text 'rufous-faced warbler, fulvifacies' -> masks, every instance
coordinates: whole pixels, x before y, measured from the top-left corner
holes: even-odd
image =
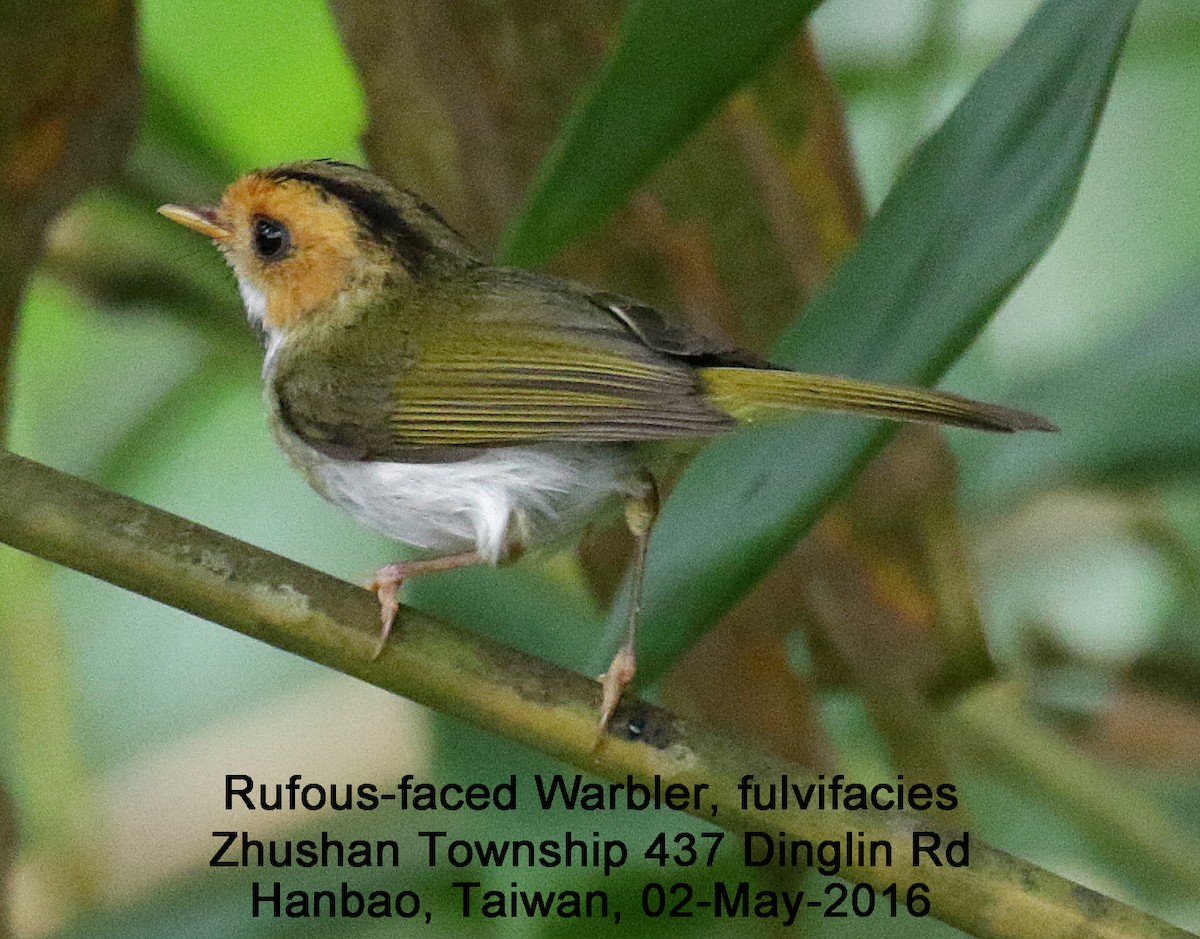
[[[636,542],[625,638],[602,681],[601,729],[635,672],[635,632],[645,557],[657,507],[655,473],[661,453],[750,424],[821,410],[1007,432],[1054,427],[1034,414],[935,391],[798,373],[700,333],[637,301],[538,273],[490,264],[473,251],[434,209],[412,192],[395,188],[364,168],[321,159],[251,172],[231,184],[216,207],[165,205],[161,214],[211,238],[235,273],[249,320],[265,334],[264,378],[271,425],[280,447],[320,494],[372,529],[429,553],[428,557],[386,565],[369,586],[378,593],[383,624],[377,655],[384,650],[397,609],[397,591],[406,576],[510,559],[528,548],[567,542],[598,516],[621,505]]]

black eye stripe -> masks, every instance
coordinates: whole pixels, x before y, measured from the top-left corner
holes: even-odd
[[[260,215],[253,220],[251,228],[251,244],[257,256],[264,261],[276,261],[287,255],[291,249],[291,238],[287,226],[275,219]]]
[[[368,232],[380,241],[395,248],[410,271],[420,269],[434,252],[434,247],[426,234],[406,220],[384,194],[352,181],[335,178],[303,170],[285,167],[274,171],[273,178],[294,180],[313,186],[322,197],[336,199],[347,205]],[[441,222],[441,217],[422,203],[422,209],[431,213]]]
[[[393,235],[410,227],[383,195],[349,181],[340,180],[307,172],[291,170],[277,173],[277,178],[294,180],[311,185],[324,197],[333,197],[349,205],[369,229],[382,236]]]

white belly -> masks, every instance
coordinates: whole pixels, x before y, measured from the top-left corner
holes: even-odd
[[[344,509],[364,525],[404,543],[441,554],[475,550],[494,563],[511,540],[530,548],[576,535],[589,521],[629,489],[634,463],[627,449],[617,446],[546,445],[496,448],[454,463],[397,463],[336,460],[313,450],[285,431],[284,449],[324,497]]]

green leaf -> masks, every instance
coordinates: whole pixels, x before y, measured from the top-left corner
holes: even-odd
[[[1022,403],[1050,416],[1065,430],[1050,441],[1020,439],[1009,446],[984,450],[971,440],[963,475],[964,493],[970,498],[992,502],[1017,498],[1022,490],[1053,483],[1085,483],[1150,485],[1193,471],[1200,459],[1200,427],[1195,418],[1200,397],[1200,319],[1195,315],[1200,302],[1200,285],[1193,284],[1156,304],[1142,319],[1064,367],[1038,381],[1022,381]]]
[[[727,96],[750,79],[798,28],[819,0],[640,0],[634,0],[622,21],[614,49],[595,83],[583,94],[541,167],[523,209],[502,239],[501,257],[508,263],[526,266],[541,264],[568,242],[601,224],[692,132],[708,119]]]
[[[1046,0],[1008,50],[982,74],[940,129],[918,149],[849,259],[778,345],[775,359],[800,369],[918,384],[934,382],[971,341],[1012,288],[1055,238],[1078,184],[1137,0]],[[850,481],[855,470],[883,445],[892,427],[843,418],[817,417],[720,440],[701,453],[678,483],[652,538],[643,607],[640,661],[642,678],[652,678],[722,615],[796,540]],[[994,438],[992,446],[1009,446],[1009,438]]]

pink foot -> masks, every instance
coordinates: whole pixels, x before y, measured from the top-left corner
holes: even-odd
[[[615,656],[607,671],[597,679],[602,686],[602,699],[600,711],[599,730],[602,735],[626,688],[631,684],[636,673],[636,660],[632,648],[622,647]]]
[[[374,580],[364,586],[376,593],[380,604],[380,612],[382,628],[378,643],[371,657],[372,661],[379,658],[386,646],[398,611],[398,594],[404,579],[403,573],[396,564],[380,568]]]

